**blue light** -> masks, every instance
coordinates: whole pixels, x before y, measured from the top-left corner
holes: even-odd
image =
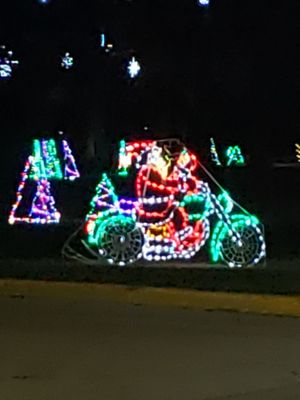
[[[62,58],[61,63],[61,67],[65,69],[69,69],[73,67],[74,63],[74,60],[72,56],[67,52]]]
[[[13,60],[12,57],[13,57],[13,53],[12,51],[8,51],[6,50],[6,46],[2,45],[1,47],[0,45],[0,79],[8,79],[12,77],[13,69],[13,67],[19,63],[17,60]]]
[[[0,78],[4,79],[9,78],[12,76],[12,67],[8,64],[3,63],[5,64],[0,63]]]
[[[101,35],[101,47],[104,48],[105,47],[106,41],[105,35],[103,32]]]
[[[208,7],[210,2],[210,0],[198,0],[198,5],[204,7]]]
[[[38,0],[39,3],[45,5],[50,3],[50,0]]]
[[[130,60],[127,68],[130,78],[132,78],[132,79],[138,76],[140,72],[141,68],[139,62],[134,58],[136,57],[132,57],[132,59]]]
[[[100,46],[104,51],[106,53],[110,53],[113,49],[113,45],[112,43],[108,41],[107,35],[105,33],[101,33],[100,38]]]

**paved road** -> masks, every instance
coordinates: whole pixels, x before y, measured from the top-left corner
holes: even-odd
[[[234,313],[202,312],[193,310],[162,307],[121,304],[95,299],[79,299],[74,296],[48,297],[31,296],[24,298],[1,296],[0,303],[0,400],[153,400],[261,400],[300,400],[300,319],[253,316]]]

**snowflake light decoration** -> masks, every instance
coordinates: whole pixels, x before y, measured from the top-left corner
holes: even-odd
[[[73,67],[74,63],[74,59],[70,54],[69,52],[66,52],[64,56],[62,57],[61,62],[61,67],[67,70]]]
[[[130,77],[132,79],[136,78],[140,73],[141,69],[141,67],[139,63],[135,58],[136,57],[132,57],[128,64],[127,70]]]
[[[11,78],[13,72],[13,68],[14,66],[19,64],[19,61],[13,59],[13,53],[11,50],[7,50],[5,45],[0,46],[0,79],[7,79]]]

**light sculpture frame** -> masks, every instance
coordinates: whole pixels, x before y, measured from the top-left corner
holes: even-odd
[[[90,210],[85,220],[81,241],[85,249],[100,263],[105,261],[111,264],[123,266],[133,263],[140,259],[150,261],[186,260],[191,258],[206,245],[214,263],[222,262],[231,267],[240,267],[256,264],[266,256],[266,249],[263,226],[256,217],[250,214],[235,202],[222,187],[220,195],[215,195],[208,184],[198,177],[199,168],[214,179],[193,153],[177,140],[143,140],[132,142],[121,141],[118,169],[119,179],[126,178],[132,173],[135,178],[134,197],[118,195],[112,178],[103,173],[90,206]],[[83,260],[83,256],[72,249],[72,239],[64,245],[63,252],[64,256],[72,254],[71,258]]]
[[[20,183],[19,183],[16,195],[16,200],[12,207],[9,215],[8,222],[11,226],[17,223],[40,224],[44,225],[47,224],[57,224],[60,222],[61,214],[56,210],[54,197],[51,194],[51,190],[50,183],[46,177],[40,176],[36,161],[33,156],[30,156],[26,162],[21,177]],[[31,208],[26,216],[17,216],[17,212],[23,199],[23,193],[25,186],[31,178],[37,188],[31,205]]]

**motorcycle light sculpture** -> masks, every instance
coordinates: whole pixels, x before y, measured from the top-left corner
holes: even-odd
[[[101,262],[105,260],[109,263],[122,266],[132,263],[141,258],[148,261],[164,261],[178,259],[190,259],[207,243],[213,263],[224,262],[230,267],[240,267],[256,264],[267,255],[262,225],[256,217],[250,214],[231,199],[228,193],[222,188],[218,196],[213,193],[209,185],[198,177],[200,167],[216,183],[214,179],[193,153],[177,140],[171,140],[151,141],[121,142],[118,168],[119,178],[133,176],[134,187],[132,196],[117,194],[115,186],[110,178],[104,173],[97,189],[84,224],[84,232],[81,241],[90,254]],[[71,239],[64,245],[63,254],[72,258],[84,260],[83,256],[71,249]]]

